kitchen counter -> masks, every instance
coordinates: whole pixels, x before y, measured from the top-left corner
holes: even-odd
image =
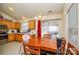
[[[10,34],[27,34],[25,33],[7,33]]]
[[[8,33],[8,41],[20,41],[21,43],[22,39],[22,35],[25,33]]]

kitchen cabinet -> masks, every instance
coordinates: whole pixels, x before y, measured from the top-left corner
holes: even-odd
[[[0,24],[3,25],[7,25],[8,23],[8,21],[6,20],[0,20]]]
[[[30,30],[35,29],[35,20],[32,20],[28,22],[28,26]]]
[[[20,25],[21,26],[19,22],[15,22],[15,25],[16,29],[20,29]]]
[[[18,22],[14,22],[7,20],[0,20],[0,24],[3,25],[7,25],[7,29],[20,29],[20,23]]]
[[[13,41],[17,41],[22,42],[22,34],[8,34],[8,40],[9,42]]]
[[[15,24],[16,23],[8,20],[0,20],[0,24],[3,25],[7,25],[7,29],[16,29]]]
[[[15,24],[15,22],[9,21],[8,21],[7,25],[8,29],[16,29]]]
[[[15,39],[15,34],[8,34],[8,40],[9,42],[14,41],[15,41],[16,37]]]
[[[16,34],[16,41],[22,42],[23,38],[22,37],[23,34]]]

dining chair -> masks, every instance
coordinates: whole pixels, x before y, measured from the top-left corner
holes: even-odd
[[[29,49],[27,46],[25,49],[27,51],[31,54],[34,55],[40,55],[40,47],[30,46],[29,45]]]
[[[51,34],[43,34],[43,38],[51,38]]]
[[[66,41],[67,40],[63,39],[61,45],[60,51],[61,55],[65,55],[66,45]]]
[[[66,41],[63,37],[62,39],[61,45],[58,49],[57,47],[57,54],[60,55],[65,55],[65,53]]]
[[[67,55],[79,55],[79,51],[74,45],[69,42],[68,43]]]
[[[40,53],[40,47],[33,46],[29,46],[28,43],[30,39],[30,36],[28,35],[24,35],[23,38],[23,43],[24,51],[25,55],[39,55]]]

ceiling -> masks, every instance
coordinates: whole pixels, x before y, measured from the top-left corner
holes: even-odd
[[[0,11],[1,11],[16,19],[21,19],[22,15],[23,16],[27,18],[30,18],[41,15],[45,16],[50,14],[61,13],[63,12],[64,4],[65,3],[0,3]],[[10,7],[14,9],[14,11],[10,11],[8,8]],[[51,13],[51,11],[52,11],[52,12]]]

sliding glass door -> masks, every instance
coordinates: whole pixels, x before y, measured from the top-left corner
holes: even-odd
[[[78,47],[78,41],[77,43],[78,37],[78,25],[77,12],[77,4],[72,4],[71,8],[69,9],[68,16],[68,24],[69,28],[68,29],[69,33],[68,31],[69,35],[69,41],[77,47]]]

